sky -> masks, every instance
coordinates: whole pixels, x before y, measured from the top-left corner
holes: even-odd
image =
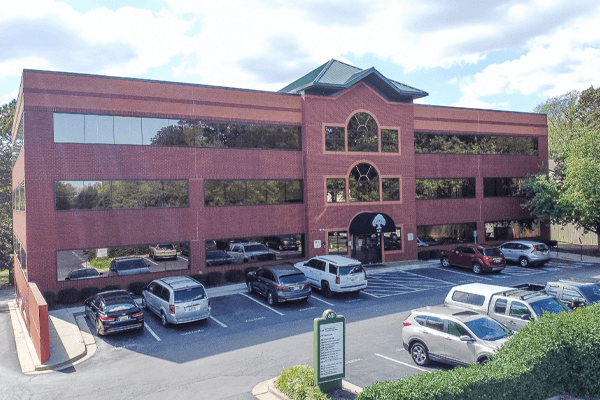
[[[600,86],[600,2],[587,0],[289,0],[18,0],[4,3],[0,16],[0,105],[17,97],[23,69],[30,69],[104,75],[271,91],[276,91],[330,60],[334,59],[365,69],[373,67],[388,78],[428,92],[429,96],[415,102],[425,104],[529,112],[547,99],[571,91]]]

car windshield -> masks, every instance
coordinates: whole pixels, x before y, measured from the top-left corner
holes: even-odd
[[[302,274],[292,274],[294,275],[289,275],[281,276],[279,279],[280,283],[286,283],[286,284],[303,282],[306,281],[306,277]]]
[[[213,250],[215,251],[210,251],[206,252],[206,258],[208,259],[227,258],[227,254],[224,251],[220,250]]]
[[[483,340],[493,341],[505,338],[510,336],[510,330],[491,318],[486,317],[482,317],[465,323],[475,336]]]
[[[142,259],[133,259],[129,260],[121,260],[117,261],[116,265],[118,270],[129,270],[141,268],[146,268],[147,266]]]
[[[581,292],[583,293],[586,298],[590,303],[594,303],[600,301],[600,287],[596,285],[585,285],[580,287]]]
[[[264,245],[260,244],[255,244],[257,245],[251,245],[245,246],[245,251],[248,252],[269,251],[268,250]]]
[[[483,249],[483,255],[493,257],[502,255],[502,254],[498,248],[491,248],[489,249]]]
[[[565,306],[556,300],[552,298],[547,298],[530,303],[530,305],[538,316],[542,316],[544,311],[546,311],[552,314],[557,314],[566,311],[571,311]]]
[[[206,295],[205,289],[202,287],[187,288],[189,289],[178,290],[174,292],[174,303],[183,303],[203,299]]]
[[[350,274],[359,273],[363,272],[363,267],[359,264],[355,264],[357,265],[345,266],[339,267],[339,274],[341,275],[345,275]]]

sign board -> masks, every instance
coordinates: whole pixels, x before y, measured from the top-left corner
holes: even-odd
[[[345,317],[338,315],[330,309],[323,312],[322,318],[315,318],[314,323],[314,378],[315,382],[325,394],[331,391],[342,387],[342,380],[345,376]]]
[[[97,248],[97,253],[96,257],[99,258],[104,258],[108,257],[108,248],[99,248],[98,250]]]
[[[321,240],[314,240],[314,248],[317,249],[321,248]]]
[[[413,233],[408,233],[407,236],[407,240],[410,241],[414,240],[414,238]]]

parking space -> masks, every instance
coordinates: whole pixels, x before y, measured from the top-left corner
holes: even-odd
[[[368,272],[368,285],[367,289],[363,290],[363,293],[375,298],[379,298],[426,290],[447,286],[454,286],[455,282],[425,276],[409,271],[395,271],[393,272],[385,272],[381,273],[373,272]]]

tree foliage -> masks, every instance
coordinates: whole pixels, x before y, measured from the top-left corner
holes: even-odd
[[[0,270],[7,269],[11,269],[13,264],[12,259],[13,250],[12,245],[12,166],[11,157],[12,153],[11,146],[11,132],[16,104],[16,99],[0,107]]]
[[[530,176],[524,187],[528,195],[528,200],[525,206],[535,215],[556,224],[565,225],[571,223],[580,228],[600,235],[600,88],[596,89],[592,87],[581,92],[571,91],[564,95],[552,98],[536,107],[535,111],[547,113],[549,132],[549,153],[555,164],[551,170],[545,165],[536,176]]]

